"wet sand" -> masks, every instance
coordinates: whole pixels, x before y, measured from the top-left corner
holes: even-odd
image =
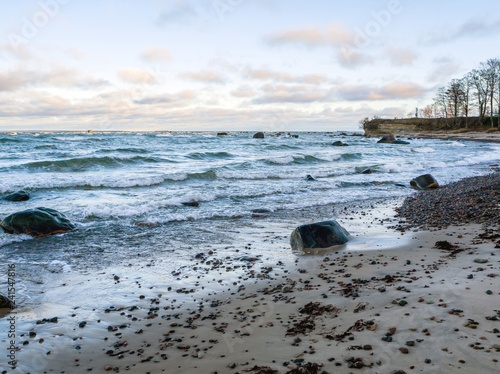
[[[407,230],[403,233],[394,230],[393,205],[370,204],[361,208],[345,208],[337,220],[351,232],[353,240],[344,246],[306,253],[292,253],[288,243],[290,231],[299,223],[296,218],[273,223],[273,216],[253,219],[253,223],[234,232],[234,243],[247,258],[219,258],[216,245],[201,249],[192,262],[207,271],[176,274],[184,286],[171,288],[168,281],[155,272],[154,258],[149,265],[120,267],[97,274],[81,275],[51,287],[51,293],[72,299],[96,297],[95,308],[75,306],[62,312],[57,305],[40,305],[45,311],[24,311],[19,326],[18,368],[13,373],[79,373],[98,372],[168,373],[349,373],[357,371],[369,373],[497,373],[500,369],[498,362],[500,348],[499,257],[495,235],[477,237],[484,229],[478,225],[453,226],[435,231]],[[269,253],[280,250],[287,255],[278,260]],[[100,288],[95,296],[85,293],[94,287]],[[48,317],[62,316],[55,321]],[[42,314],[48,318],[36,320]]]

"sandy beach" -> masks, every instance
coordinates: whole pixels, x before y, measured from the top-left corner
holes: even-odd
[[[48,318],[23,324],[16,373],[76,373],[99,372],[166,373],[350,373],[355,371],[375,373],[496,373],[500,368],[498,361],[500,346],[498,289],[498,252],[495,234],[479,236],[485,230],[478,224],[453,226],[440,230],[407,229],[404,233],[395,230],[394,208],[402,201],[382,202],[344,207],[337,220],[351,232],[352,239],[347,245],[306,253],[295,253],[269,266],[263,257],[217,258],[217,249],[201,251],[193,260],[200,266],[208,265],[210,269],[200,280],[193,280],[186,274],[186,287],[179,289],[163,287],[162,282],[143,284],[134,278],[135,269],[129,273],[88,275],[86,281],[106,291],[113,302],[109,307],[80,311],[76,304],[71,316],[54,320]],[[273,225],[272,217],[265,217],[235,234],[241,237],[241,254],[261,248],[289,247],[288,237],[295,224],[292,220]],[[56,289],[85,283],[85,279],[75,280],[73,284],[58,285]]]

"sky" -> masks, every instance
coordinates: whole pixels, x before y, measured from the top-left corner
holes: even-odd
[[[403,118],[431,103],[436,89],[478,67],[480,62],[500,57],[500,2],[491,0],[418,0],[301,0],[18,0],[0,2],[0,131],[40,130],[201,131],[349,131],[359,130],[359,121],[366,117]]]

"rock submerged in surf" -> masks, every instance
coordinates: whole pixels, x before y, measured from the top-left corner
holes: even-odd
[[[439,188],[439,184],[438,183],[433,176],[429,174],[425,174],[417,177],[414,179],[410,181],[410,185],[415,188],[418,189],[423,190]]]
[[[29,195],[26,191],[18,191],[16,192],[2,197],[3,200],[14,202],[26,201],[29,200],[30,196]]]
[[[395,139],[395,138],[393,134],[388,134],[390,135],[385,135],[376,143],[381,143],[400,144],[410,144],[409,142],[398,139]]]
[[[259,138],[263,139],[264,137],[264,133],[262,132],[258,132],[254,134],[253,137],[254,138]]]
[[[347,231],[339,224],[333,220],[331,221],[326,221],[303,225],[295,228],[290,237],[290,242],[292,249],[297,250],[308,248],[327,248],[332,246],[344,244],[349,240]]]
[[[53,209],[41,207],[36,208],[14,213],[6,217],[0,222],[0,226],[6,233],[13,234],[27,234],[35,237],[39,237],[61,233],[63,233],[75,229],[75,225],[61,213]]]
[[[348,144],[344,143],[341,141],[334,141],[332,144],[332,146],[349,146]]]

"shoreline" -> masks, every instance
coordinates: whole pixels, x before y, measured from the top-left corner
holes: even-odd
[[[255,367],[269,367],[281,374],[307,362],[324,365],[321,370],[338,373],[351,373],[350,366],[363,364],[365,372],[391,373],[396,370],[420,372],[468,372],[481,369],[485,373],[497,371],[499,367],[493,362],[499,335],[492,332],[497,322],[485,319],[495,315],[493,304],[499,288],[498,278],[488,276],[491,271],[477,271],[479,266],[498,273],[498,262],[491,242],[477,239],[481,226],[469,225],[434,231],[407,230],[404,234],[388,228],[395,218],[390,213],[398,199],[391,201],[366,202],[337,207],[345,213],[335,218],[355,236],[347,245],[308,254],[292,254],[288,241],[294,219],[273,224],[272,216],[256,222],[236,235],[242,254],[251,253],[264,247],[269,251],[278,247],[287,248],[291,255],[273,264],[267,263],[265,257],[246,263],[224,258],[215,266],[214,257],[206,253],[197,259],[200,263],[212,261],[212,279],[202,279],[205,289],[190,293],[189,288],[173,290],[157,284],[144,284],[137,286],[124,268],[114,284],[103,285],[111,296],[109,307],[80,312],[75,304],[74,317],[61,319],[56,323],[31,324],[19,341],[28,341],[18,353],[19,367],[15,373],[25,373],[37,367],[52,372],[214,373],[273,372],[269,371],[247,371]],[[435,242],[446,240],[465,250],[450,257],[448,252],[433,248]],[[310,302],[321,303],[311,317],[298,310]],[[381,340],[393,326],[395,331],[390,342]],[[475,329],[463,326],[469,319],[479,322]],[[484,257],[489,262],[481,266],[473,261]],[[241,267],[233,278],[227,268]],[[327,214],[331,207],[325,207],[323,213],[319,207],[316,215]],[[321,308],[329,305],[336,308],[321,312]],[[293,334],[302,326],[305,334]],[[467,346],[477,343],[480,350]],[[494,295],[485,294],[489,288]]]

